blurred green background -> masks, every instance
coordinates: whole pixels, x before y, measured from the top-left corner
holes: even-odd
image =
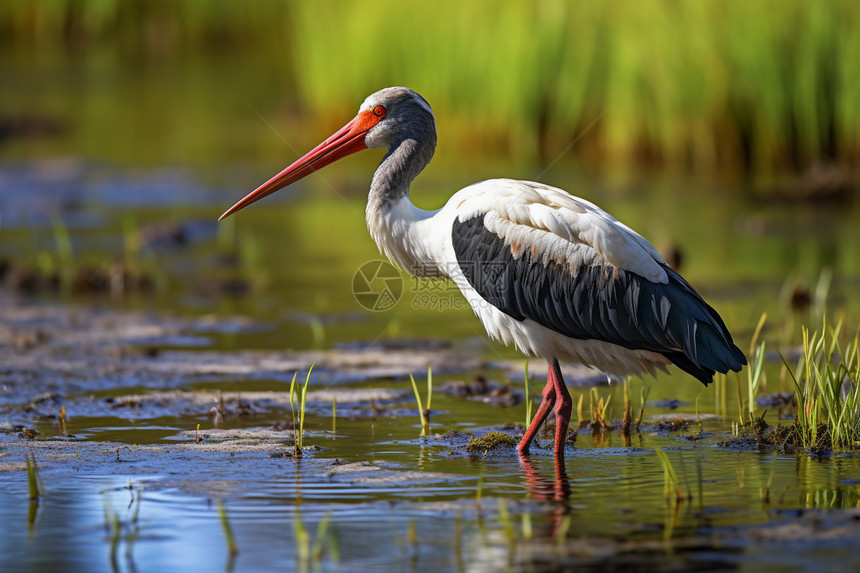
[[[407,85],[425,96],[436,112],[439,142],[436,158],[416,183],[413,201],[423,208],[438,208],[458,188],[491,177],[538,179],[594,201],[640,232],[666,254],[683,253],[682,271],[734,328],[751,331],[765,309],[796,338],[797,324],[823,312],[825,298],[832,309],[857,311],[854,293],[860,281],[860,233],[856,205],[860,140],[860,3],[844,0],[822,2],[745,0],[568,2],[563,0],[505,1],[192,0],[6,0],[0,4],[0,253],[40,291],[68,293],[110,290],[117,274],[146,293],[139,306],[300,318],[307,324],[270,344],[320,345],[319,315],[361,312],[349,292],[353,273],[363,262],[380,257],[365,229],[363,212],[369,177],[381,154],[360,154],[290,187],[217,226],[214,221],[228,206],[348,121],[368,94],[388,85]],[[328,327],[326,343],[376,334],[473,338],[481,333],[470,312],[417,308],[407,302],[338,334]]]
[[[350,116],[365,95],[389,85],[407,85],[423,94],[436,110],[445,157],[498,155],[545,163],[576,138],[575,158],[603,166],[656,165],[695,170],[802,171],[821,161],[849,164],[860,156],[860,19],[860,4],[849,0],[820,2],[747,0],[608,2],[534,1],[401,1],[169,0],[6,0],[0,4],[0,62],[3,72],[0,112],[5,134],[55,130],[63,136],[0,149],[0,159],[14,159],[52,153],[70,153],[128,164],[201,163],[256,161],[272,152],[257,114],[291,133],[290,144],[303,148],[320,135],[310,125],[336,126]]]

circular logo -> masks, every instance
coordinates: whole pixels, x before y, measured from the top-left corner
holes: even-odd
[[[357,269],[353,277],[352,289],[355,300],[365,309],[376,312],[386,311],[395,305],[400,299],[403,293],[403,280],[399,270],[387,261],[377,260],[367,262]]]

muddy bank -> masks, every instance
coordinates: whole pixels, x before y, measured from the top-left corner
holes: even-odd
[[[0,416],[54,416],[61,405],[68,403],[92,416],[97,414],[92,405],[111,393],[114,400],[104,403],[103,414],[119,414],[123,408],[169,407],[169,400],[175,399],[175,411],[184,412],[201,405],[214,403],[212,392],[190,392],[193,385],[253,381],[271,381],[289,384],[296,372],[301,382],[313,364],[313,386],[339,385],[378,379],[402,379],[411,374],[422,378],[431,364],[437,373],[478,371],[483,365],[480,359],[443,347],[425,346],[421,348],[366,346],[328,350],[286,351],[214,351],[206,349],[213,344],[207,333],[228,330],[266,328],[241,317],[191,319],[102,308],[77,308],[29,304],[4,294],[0,298]],[[312,402],[338,400],[347,407],[356,400],[384,402],[401,398],[381,389],[378,396],[362,396],[311,394]],[[264,396],[246,392],[243,398],[255,402],[260,410],[272,404],[283,407],[284,399],[274,394]],[[160,390],[147,398],[122,395],[122,389]]]

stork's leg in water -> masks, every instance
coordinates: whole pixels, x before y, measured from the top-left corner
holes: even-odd
[[[555,447],[554,451],[556,458],[563,457],[564,449],[564,445],[567,439],[568,428],[572,411],[572,400],[561,373],[558,360],[554,359],[549,363],[548,378],[548,382],[552,379],[556,395],[556,405],[555,409],[556,421],[556,428]]]
[[[530,424],[517,448],[518,452],[523,453],[527,453],[531,444],[539,429],[548,416],[556,401],[557,391],[552,374],[552,365],[548,364],[548,370],[547,383],[542,393],[542,401],[540,406],[533,418]]]

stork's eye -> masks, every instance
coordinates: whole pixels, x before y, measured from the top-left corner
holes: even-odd
[[[380,118],[384,118],[385,117],[387,112],[385,107],[381,105],[377,105],[372,109],[372,113],[376,116]]]

